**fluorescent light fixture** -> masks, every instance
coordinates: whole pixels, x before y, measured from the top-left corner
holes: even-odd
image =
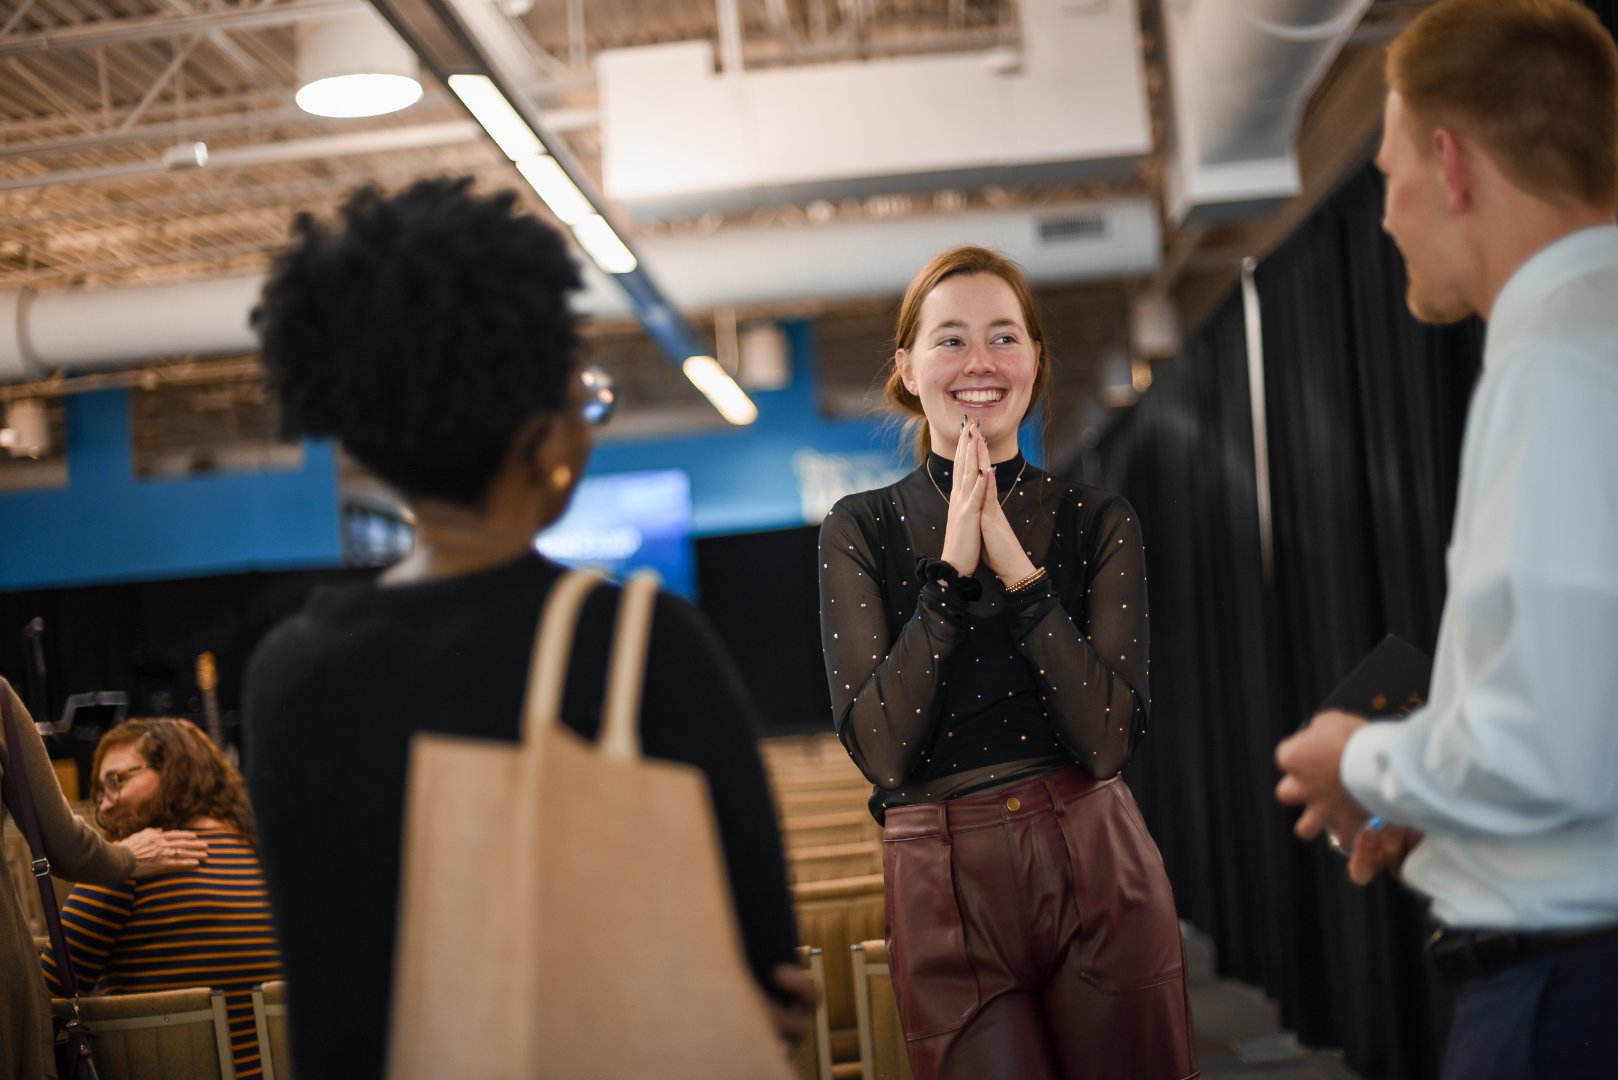
[[[449,86],[474,117],[512,161],[517,162],[546,153],[542,143],[526,122],[487,76],[468,74],[456,74],[449,77]]]
[[[595,214],[595,209],[567,175],[553,157],[542,155],[516,161],[517,168],[555,216],[563,223],[572,226]]]
[[[294,97],[298,107],[309,113],[326,117],[347,118],[381,115],[409,107],[422,97],[422,88],[416,77],[418,68],[416,56],[374,9],[368,7],[300,23],[296,28],[296,68],[300,86]]]
[[[638,264],[636,258],[601,215],[593,213],[570,226],[578,243],[602,271],[609,274],[624,274],[633,271]]]
[[[725,420],[734,425],[743,426],[755,422],[758,414],[756,406],[741,388],[712,356],[694,355],[685,360],[682,366],[684,374],[713,405]]]

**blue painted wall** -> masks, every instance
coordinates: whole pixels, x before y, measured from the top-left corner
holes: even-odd
[[[329,567],[341,564],[336,456],[328,442],[306,441],[302,470],[139,481],[134,475],[127,393],[116,389],[67,397],[68,488],[0,495],[0,589],[142,580],[264,569]],[[607,443],[596,447],[588,475],[668,468],[686,469],[691,481],[694,532],[699,536],[732,534],[806,524],[795,457],[800,453],[858,455],[863,462],[907,470],[910,458],[897,447],[897,436],[877,419],[827,420],[817,412],[817,345],[812,321],[783,322],[792,361],[792,381],[780,391],[754,393],[760,416],[755,425],[683,437]],[[1022,444],[1031,448],[1040,444],[1031,421]]]
[[[806,449],[823,454],[891,451],[892,437],[885,438],[879,420],[867,419],[832,421],[818,414],[817,352],[813,322],[795,320],[781,324],[787,335],[792,366],[791,383],[777,391],[750,393],[760,412],[753,425],[683,437],[597,444],[589,468],[590,475],[660,468],[682,468],[690,474],[693,503],[693,530],[697,536],[720,535],[805,524],[793,456]],[[897,466],[897,457],[885,454]]]
[[[70,395],[65,399],[68,482],[66,488],[15,493],[0,497],[0,588],[47,587],[180,577],[251,570],[336,566],[340,561],[336,460],[328,442],[305,442],[303,467],[296,471],[141,480],[135,477],[128,396],[122,389]]]

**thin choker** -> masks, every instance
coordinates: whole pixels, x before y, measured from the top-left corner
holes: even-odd
[[[1025,457],[1022,465],[1005,495],[999,500],[1002,509],[1016,488],[1026,468],[1027,461]],[[929,460],[924,462],[924,470],[935,489],[947,505],[950,497],[944,493],[932,473]]]

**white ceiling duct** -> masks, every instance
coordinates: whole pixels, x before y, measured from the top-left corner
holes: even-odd
[[[1004,211],[991,210],[809,225],[765,225],[728,227],[714,233],[648,237],[637,243],[648,267],[672,303],[686,312],[729,306],[837,299],[899,294],[926,261],[949,246],[971,243],[997,249],[1021,265],[1036,285],[1151,275],[1160,262],[1161,240],[1157,211],[1149,199],[1143,197],[1098,203],[1079,203]],[[622,302],[598,275],[590,280],[578,308],[596,316],[622,313]]]
[[[1022,45],[1014,49],[742,71],[716,71],[712,43],[697,41],[602,52],[597,55],[604,190],[634,217],[669,217],[713,211],[741,211],[778,203],[984,186],[1072,182],[1129,175],[1152,146],[1135,0],[1107,0],[1082,4],[1062,0],[1024,0],[1019,5]]]
[[[262,289],[262,276],[198,281],[181,284],[39,294],[27,290],[0,292],[0,383],[32,380],[64,367],[79,371],[124,367],[156,358],[190,355],[219,355],[257,347],[246,320]]]
[[[993,210],[817,225],[782,225],[728,228],[710,234],[648,237],[637,245],[672,303],[687,312],[730,306],[898,294],[929,257],[950,246],[971,242],[995,248],[1022,265],[1035,285],[1148,275],[1158,266],[1161,244],[1157,212],[1148,198],[1003,211]],[[257,344],[246,320],[264,284],[261,275],[172,285],[42,294],[0,292],[0,383],[33,380],[56,370],[113,368],[181,355],[216,355],[253,350]],[[628,316],[630,309],[622,291],[589,266],[586,288],[574,305],[583,314],[598,317]]]
[[[1373,0],[1165,0],[1164,12],[1174,107],[1174,146],[1165,181],[1169,216],[1178,223],[1207,224],[1270,213],[1301,190],[1294,145],[1303,109],[1317,84]]]

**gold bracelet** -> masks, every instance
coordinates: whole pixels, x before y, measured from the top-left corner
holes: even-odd
[[[1035,585],[1047,576],[1047,568],[1041,567],[1036,569],[1033,573],[1006,587],[1004,591],[1008,595],[1024,591]]]

